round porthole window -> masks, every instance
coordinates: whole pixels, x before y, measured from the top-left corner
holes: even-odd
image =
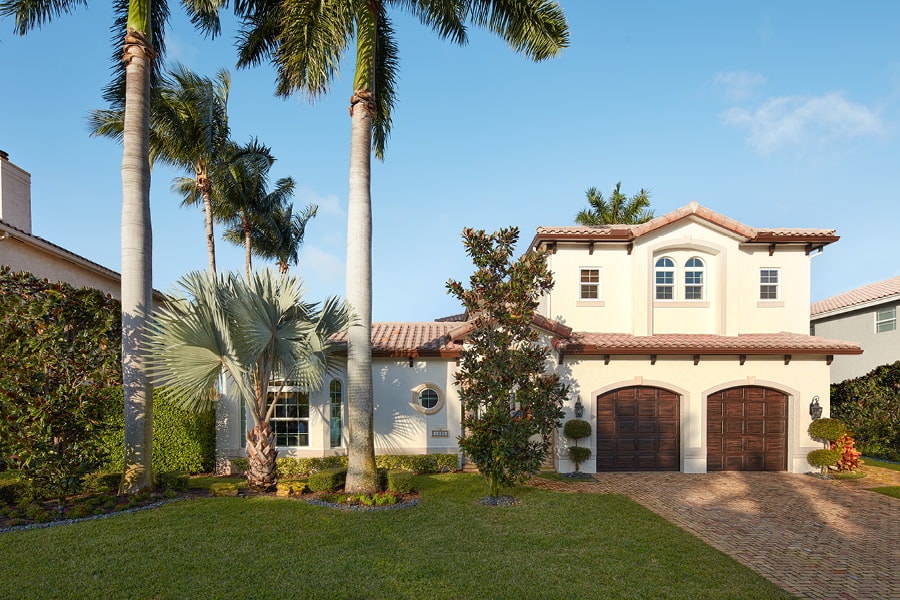
[[[426,415],[431,415],[437,413],[443,408],[444,402],[443,394],[439,387],[433,384],[422,384],[413,389],[412,405],[415,410]]]

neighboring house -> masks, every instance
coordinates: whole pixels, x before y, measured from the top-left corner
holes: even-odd
[[[803,229],[754,229],[693,203],[640,225],[540,227],[527,251],[546,253],[556,281],[554,290],[543,298],[534,322],[542,341],[553,348],[553,365],[573,390],[565,408],[567,420],[580,412],[593,424],[592,457],[583,470],[670,470],[701,473],[710,470],[768,470],[809,471],[806,453],[821,446],[807,435],[810,402],[817,398],[828,416],[830,368],[834,356],[861,354],[859,345],[809,335],[810,257],[838,239],[833,230]],[[453,379],[459,354],[472,326],[462,315],[427,323],[374,323],[372,333],[376,452],[381,453],[457,452],[462,409]],[[281,456],[319,456],[346,453],[346,388],[344,374],[339,372],[322,390],[308,391],[298,387],[269,388],[281,396],[272,421]],[[241,457],[246,426],[241,404],[226,393],[219,409],[219,458]],[[559,434],[553,456],[559,471],[574,470],[566,454],[566,440]]]
[[[33,234],[31,215],[31,175],[8,160],[8,154],[0,150],[0,265],[10,266],[13,271],[27,271],[40,278],[68,283],[76,287],[93,287],[120,300],[121,289],[120,274]],[[164,294],[154,290],[154,304],[164,301]]]
[[[814,335],[850,340],[860,345],[866,352],[862,355],[836,357],[831,369],[831,382],[835,383],[864,375],[876,367],[900,360],[900,331],[897,326],[898,308],[900,304],[900,276],[861,287],[814,303],[811,307],[810,332]]]

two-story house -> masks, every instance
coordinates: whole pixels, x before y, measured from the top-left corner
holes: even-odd
[[[541,227],[526,251],[546,253],[556,283],[552,292],[543,298],[534,322],[554,351],[552,365],[571,386],[566,418],[580,415],[593,424],[592,459],[583,470],[671,470],[689,472],[716,470],[769,470],[808,471],[807,452],[820,446],[807,435],[811,402],[817,401],[828,415],[829,369],[834,356],[862,353],[858,345],[809,335],[810,256],[838,239],[833,230],[793,229],[754,229],[693,203],[641,225]],[[469,326],[461,319],[421,323],[375,323],[372,330],[376,452],[381,453],[458,452],[461,410],[452,375]],[[338,374],[322,391],[284,388],[273,423],[281,455],[314,456],[345,453],[345,380]],[[238,401],[224,401],[220,407],[219,457],[240,456],[245,424]],[[559,471],[573,470],[565,451],[566,440],[558,436],[555,459]]]
[[[812,335],[837,338],[857,342],[866,352],[862,355],[852,355],[836,357],[831,369],[831,382],[836,383],[849,379],[862,376],[879,366],[900,360],[900,331],[897,326],[897,317],[900,310],[900,276],[863,286],[826,299],[815,302],[811,305],[810,330]]]

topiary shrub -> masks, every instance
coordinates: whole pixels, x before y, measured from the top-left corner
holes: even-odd
[[[211,484],[209,488],[210,495],[215,496],[238,496],[238,487],[236,483],[221,482]]]
[[[413,489],[413,485],[414,475],[411,471],[395,469],[387,472],[387,491],[399,494],[405,494],[410,493]]]
[[[590,437],[592,430],[590,423],[581,419],[571,419],[564,424],[564,433],[566,437],[575,440],[577,447],[579,439]]]
[[[587,461],[591,457],[591,452],[590,448],[574,446],[568,448],[569,457],[575,464],[576,472],[580,471],[580,464]]]
[[[809,464],[815,467],[820,467],[822,475],[827,475],[828,468],[836,465],[842,454],[842,449],[819,449],[810,452],[807,457]]]
[[[307,488],[306,482],[301,480],[287,480],[279,479],[276,485],[276,495],[281,496],[286,496],[301,495]]]
[[[346,480],[347,468],[336,468],[334,469],[325,469],[311,474],[307,482],[307,486],[314,492],[328,492],[333,491],[343,486]]]
[[[845,424],[841,421],[837,419],[823,418],[811,422],[808,429],[809,434],[813,439],[829,443],[839,438],[846,433],[847,429]]]

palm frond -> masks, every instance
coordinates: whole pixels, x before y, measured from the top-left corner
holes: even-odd
[[[80,6],[88,6],[87,0],[3,0],[0,4],[0,17],[14,16],[14,33],[18,35],[25,35],[30,31],[40,27],[62,14],[70,14]]]
[[[486,28],[502,37],[513,50],[524,54],[537,62],[557,55],[561,49],[567,47],[569,43],[568,27],[563,10],[555,1],[547,0],[470,0],[467,4],[469,20],[475,25]]]

